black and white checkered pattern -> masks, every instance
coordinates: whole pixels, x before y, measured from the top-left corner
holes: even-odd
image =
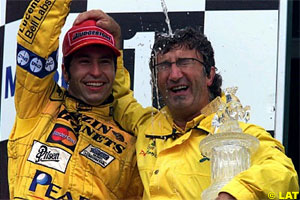
[[[195,27],[202,30],[212,42],[215,49],[217,65],[224,80],[224,86],[233,86],[237,85],[240,89],[240,96],[243,104],[252,106],[253,123],[259,124],[269,130],[274,131],[276,89],[277,51],[278,44],[279,0],[208,0],[200,3],[204,5],[203,9],[187,11],[185,8],[184,11],[169,9],[168,15],[171,22],[171,26],[173,30],[187,26]],[[13,88],[14,82],[15,48],[11,48],[9,44],[17,42],[14,40],[15,36],[10,34],[11,30],[17,31],[17,23],[22,17],[29,2],[21,0],[15,1],[5,0],[1,0],[1,6],[5,5],[6,15],[0,28],[0,60],[2,79],[1,86],[2,90],[1,95],[1,128],[0,141],[6,139],[14,118],[12,113],[14,109],[13,104]],[[148,13],[147,8],[142,8],[143,11],[123,12],[107,12],[121,25],[123,38],[127,42],[133,38],[139,33],[148,33],[167,32],[168,28],[165,22],[165,16],[163,12],[150,10]],[[124,55],[125,65],[128,69],[132,78],[132,86],[136,94],[144,92],[143,87],[135,88],[134,86],[137,76],[134,71],[139,67],[148,68],[148,55],[143,55],[141,59],[145,59],[146,66],[137,66],[137,54],[140,50],[124,46]],[[71,14],[76,14],[91,8],[98,9],[102,9],[100,1],[90,0],[73,0],[71,7]],[[193,3],[196,7],[200,0],[190,0],[186,2]],[[175,1],[180,3],[184,9],[186,3],[185,1]],[[172,1],[166,1],[168,7],[172,8]],[[104,2],[111,5],[117,7],[113,2]],[[138,2],[142,5],[141,0],[134,0],[131,2]],[[160,0],[152,2],[160,5]],[[253,86],[254,89],[250,91],[248,86]],[[250,69],[255,68],[256,75]],[[146,47],[148,53],[151,46]],[[147,83],[149,77],[146,75]],[[264,62],[269,59],[271,62]]]

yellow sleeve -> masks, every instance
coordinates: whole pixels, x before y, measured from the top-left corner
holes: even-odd
[[[55,83],[53,77],[58,66],[57,61],[58,55],[59,37],[66,18],[69,12],[69,7],[71,0],[42,0],[38,1],[34,0],[29,3],[26,11],[20,24],[17,37],[17,61],[16,78],[15,101],[17,116],[22,119],[27,119],[37,117],[48,102],[50,94],[55,87]]]
[[[139,127],[144,121],[150,118],[158,111],[154,108],[150,107],[144,108],[139,104],[133,96],[133,92],[130,89],[130,77],[129,73],[123,64],[123,52],[118,59],[118,65],[114,84],[113,85],[113,94],[115,98],[114,107],[114,118],[121,126],[124,129],[128,132],[132,132],[137,136]]]
[[[130,75],[126,68],[124,67],[123,58],[123,52],[121,49],[121,55],[118,57],[117,62],[117,69],[115,78],[113,86],[113,95],[115,99],[117,99],[124,96],[129,94],[130,92]]]
[[[264,199],[270,199],[267,195],[274,194],[276,199],[280,199],[281,196],[285,197],[287,193],[292,194],[292,192],[299,192],[298,177],[297,173],[294,168],[294,166],[290,158],[285,155],[283,146],[267,132],[263,128],[253,125],[249,125],[243,131],[257,137],[260,142],[260,146],[258,150],[251,158],[252,163],[250,168],[234,177],[233,180],[223,187],[221,191],[230,193],[234,197],[239,200],[250,199],[255,199],[259,200]]]

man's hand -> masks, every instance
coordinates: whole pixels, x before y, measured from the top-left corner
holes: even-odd
[[[93,19],[96,20],[96,24],[97,26],[106,30],[111,33],[114,37],[116,42],[116,47],[119,49],[121,49],[121,29],[118,23],[111,17],[105,13],[101,10],[89,10],[91,11],[86,11],[78,15],[73,24],[74,25],[80,24],[82,22],[89,19]]]
[[[218,198],[217,196],[216,200],[236,200],[236,198],[235,198],[231,195],[230,194],[225,192],[221,192],[220,194],[219,192]]]

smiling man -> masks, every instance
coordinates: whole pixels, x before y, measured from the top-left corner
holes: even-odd
[[[207,86],[211,86],[215,75],[215,69],[213,66],[207,76],[204,68],[205,66],[203,60],[203,56],[194,50],[191,50],[183,46],[184,47],[177,47],[164,54],[159,54],[157,57],[157,64],[154,66],[157,71],[157,77],[158,87],[165,102],[168,106],[176,124],[182,129],[184,130],[186,123],[195,117],[201,114],[200,110],[210,102],[209,95],[209,90]]]
[[[159,35],[155,40],[151,54],[150,67],[152,74],[153,82],[157,84],[158,89],[165,105],[160,111],[152,108],[142,108],[132,96],[132,92],[117,100],[117,104],[114,117],[124,129],[135,133],[138,137],[136,145],[139,171],[144,185],[144,199],[201,199],[201,193],[210,185],[211,179],[210,161],[200,153],[199,144],[212,130],[212,120],[220,106],[222,101],[226,101],[221,89],[222,78],[216,71],[213,48],[206,36],[192,28],[177,29],[173,35]],[[252,158],[251,167],[233,178],[229,183],[222,188],[216,199],[220,200],[268,199],[270,191],[278,195],[279,191],[283,193],[298,191],[298,177],[292,162],[284,153],[284,147],[261,127],[251,124],[240,123],[239,124],[243,132],[250,134],[258,138],[260,142],[260,146],[257,152]]]
[[[96,20],[87,20],[69,29],[64,38],[62,50],[63,54],[63,64],[62,69],[64,77],[68,84],[68,89],[60,88],[53,78],[57,68],[58,40],[63,25],[69,12],[71,0],[61,0],[57,1],[45,0],[33,0],[29,5],[22,22],[18,34],[15,102],[17,114],[14,127],[10,135],[8,143],[8,170],[10,199],[72,199],[76,200],[99,199],[137,199],[141,197],[143,189],[136,165],[135,142],[137,137],[120,129],[112,117],[112,105],[118,93],[112,93],[112,87],[117,69],[117,57],[121,55],[117,47],[119,41],[115,41],[118,37],[113,37],[109,28],[120,29],[119,25],[111,21],[110,26],[103,29],[96,26]],[[41,21],[36,20],[42,8],[47,9],[47,13]],[[103,13],[100,20],[105,21],[112,20],[109,16]],[[32,32],[34,24],[40,27]],[[118,65],[122,64],[120,59]]]
[[[88,103],[88,104],[97,106],[107,99],[111,93],[112,89],[112,84],[114,80],[115,75],[114,62],[114,55],[112,51],[108,48],[104,46],[91,46],[83,47],[75,52],[71,61],[70,66],[71,66],[68,73],[64,67],[64,79],[68,82],[69,86],[68,91],[71,95]]]
[[[63,54],[64,58],[63,71],[64,78],[68,84],[68,93],[90,105],[97,106],[103,103],[112,93],[112,87],[115,77],[117,56],[121,54],[115,46],[115,42],[113,36],[108,32],[96,26],[96,20],[87,20],[77,26],[72,27],[66,34],[63,43]]]

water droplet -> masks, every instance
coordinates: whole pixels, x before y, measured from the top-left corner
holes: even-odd
[[[171,27],[170,22],[168,15],[167,6],[164,0],[161,0],[161,5],[164,13],[166,17],[165,21],[167,24],[169,31],[169,35],[172,36],[173,35]]]

